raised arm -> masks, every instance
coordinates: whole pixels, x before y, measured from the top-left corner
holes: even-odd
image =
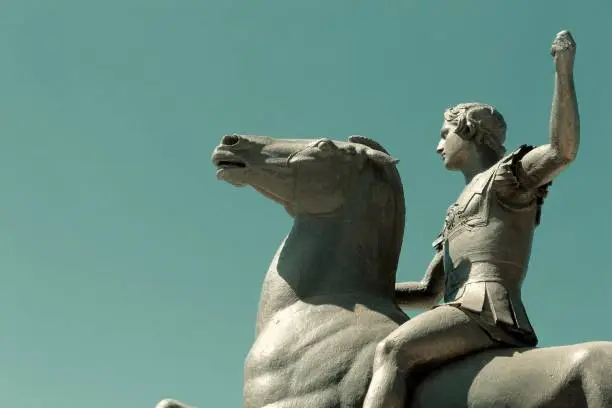
[[[419,309],[427,309],[437,304],[443,295],[444,281],[443,255],[442,251],[438,251],[434,256],[423,278],[420,282],[406,282],[396,283],[395,288],[396,300],[399,305],[406,308]]]
[[[579,145],[579,117],[577,100],[574,87],[573,69],[576,45],[571,35],[568,31],[559,32],[552,44],[551,51],[555,65],[555,84],[550,121],[550,140],[548,144],[537,147],[526,154],[521,160],[522,166],[527,176],[527,180],[531,187],[538,187],[551,181],[575,159]]]

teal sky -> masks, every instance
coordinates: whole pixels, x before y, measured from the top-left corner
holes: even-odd
[[[476,100],[497,105],[509,123],[508,148],[546,142],[554,73],[548,46],[558,31],[571,28],[577,42],[576,81],[582,120],[582,146],[576,163],[554,183],[545,206],[524,291],[525,302],[543,346],[612,338],[609,300],[612,290],[609,256],[612,244],[611,142],[612,4],[609,0],[559,1],[382,1],[109,0],[96,2],[79,0],[3,0],[0,15],[0,210],[0,362],[0,393],[3,405],[21,408],[106,407],[153,407],[156,401],[169,395],[203,407],[237,407],[241,405],[242,363],[254,336],[254,322],[261,281],[272,256],[292,222],[283,209],[248,189],[239,190],[216,180],[209,156],[223,134],[237,132],[284,137],[327,137],[342,139],[356,133],[380,140],[397,158],[405,186],[408,214],[399,280],[419,279],[432,255],[430,244],[442,225],[444,211],[462,188],[462,176],[445,171],[434,152],[444,109],[459,102]]]

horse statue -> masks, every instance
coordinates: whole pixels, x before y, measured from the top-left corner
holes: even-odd
[[[246,359],[244,377],[244,408],[356,408],[362,406],[372,375],[373,357],[377,344],[409,318],[399,307],[395,298],[396,271],[403,237],[405,209],[402,183],[393,158],[376,141],[360,136],[351,136],[347,142],[328,140],[282,140],[259,136],[227,135],[214,151],[212,159],[217,168],[217,177],[236,186],[250,186],[266,197],[282,205],[294,219],[293,227],[278,249],[264,279],[256,325],[256,339]],[[612,342],[589,342],[567,346],[524,349],[498,348],[476,353],[449,363],[421,378],[410,407],[490,408],[581,407],[597,408],[612,407]],[[163,400],[156,408],[188,408],[177,400]]]

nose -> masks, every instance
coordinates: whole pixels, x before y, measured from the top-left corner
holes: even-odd
[[[444,149],[444,140],[440,140],[436,148],[436,152],[441,155]]]
[[[235,145],[241,140],[240,136],[236,135],[225,135],[221,140],[221,144],[225,146],[231,146]]]

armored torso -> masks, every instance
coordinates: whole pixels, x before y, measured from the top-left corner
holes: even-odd
[[[444,250],[444,265],[446,277],[445,290],[445,302],[487,317],[492,323],[525,333],[534,333],[522,304],[520,289],[527,270],[535,227],[539,224],[540,211],[548,186],[532,187],[519,161],[532,147],[522,146],[489,169],[477,175],[465,188],[455,203],[449,207],[443,231],[435,245]]]

